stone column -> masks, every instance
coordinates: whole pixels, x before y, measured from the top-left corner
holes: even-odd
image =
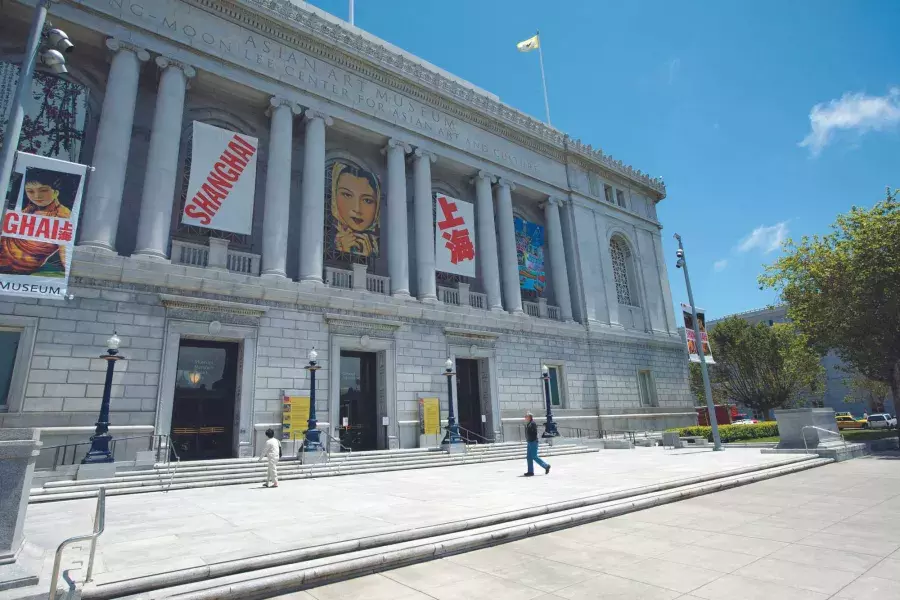
[[[14,564],[23,541],[23,530],[34,468],[42,444],[39,440],[39,430],[31,428],[0,428],[0,481],[3,485],[0,495],[0,590],[36,584],[38,580],[37,573],[31,574]]]
[[[572,308],[566,259],[565,255],[563,235],[559,211],[562,200],[551,196],[544,204],[545,219],[547,228],[547,237],[550,255],[550,267],[556,301],[560,308],[560,318],[566,322],[572,322]]]
[[[163,260],[167,258],[176,180],[186,90],[189,79],[195,76],[196,70],[190,66],[160,55],[155,62],[162,71],[158,89],[147,160],[137,235],[136,255]]]
[[[150,59],[146,51],[110,37],[106,42],[106,47],[114,52],[107,80],[92,163],[96,169],[91,173],[85,197],[85,212],[80,228],[80,245],[114,252],[133,125],[141,63]]]
[[[433,153],[417,148],[414,155],[414,202],[415,236],[417,266],[416,270],[418,295],[420,301],[433,303],[437,301],[436,289],[434,223],[431,164],[436,161],[436,157]]]
[[[496,215],[498,220],[500,264],[504,295],[504,302],[506,310],[513,314],[523,314],[519,277],[519,269],[517,255],[511,193],[515,188],[515,184],[505,179],[501,178],[495,188]]]
[[[473,180],[476,190],[476,213],[478,262],[479,262],[482,281],[487,297],[487,308],[492,311],[499,312],[503,311],[498,263],[497,240],[495,228],[494,211],[491,187],[495,180],[493,176],[481,170]]]
[[[332,119],[323,113],[309,109],[304,112],[306,122],[303,177],[302,186],[302,214],[300,260],[300,280],[321,283],[323,274],[323,258],[325,206],[325,127],[333,124]]]
[[[392,295],[400,297],[409,297],[409,257],[407,211],[407,196],[405,162],[407,153],[411,152],[411,147],[403,141],[392,138],[382,152],[387,155],[387,195],[386,199],[387,227],[387,246],[390,281]]]
[[[286,266],[289,225],[293,117],[301,111],[295,103],[281,97],[271,97],[268,113],[270,117],[270,135],[266,177],[263,231],[262,276],[286,278]]]

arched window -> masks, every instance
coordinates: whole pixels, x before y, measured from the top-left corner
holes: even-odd
[[[632,255],[626,243],[617,237],[613,237],[610,241],[609,248],[612,261],[613,273],[618,303],[631,306],[637,306],[637,298],[632,285]]]

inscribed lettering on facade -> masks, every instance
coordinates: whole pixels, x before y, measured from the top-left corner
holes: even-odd
[[[302,439],[304,433],[308,427],[308,422],[310,411],[310,397],[306,396],[283,396],[283,405],[282,439],[287,440]]]
[[[540,293],[545,289],[546,277],[544,265],[544,240],[545,236],[544,227],[527,221],[519,217],[514,217],[517,254],[519,269],[520,285],[521,289]]]
[[[685,329],[685,334],[690,362],[701,362],[697,351],[696,338],[693,326],[693,318],[690,304],[681,304],[682,309]],[[696,310],[699,329],[702,342],[702,348],[706,363],[711,364],[716,364],[712,356],[705,324],[705,310],[698,308]]]
[[[203,123],[194,120],[193,127],[191,169],[182,220],[184,224],[240,234],[251,234],[256,178],[256,169],[258,149],[258,139]]]
[[[18,152],[11,183],[0,239],[0,294],[45,298],[65,298],[86,170],[84,165]]]
[[[476,250],[474,234],[474,204],[451,198],[442,194],[436,194],[435,247],[436,270],[474,278],[476,274]]]
[[[379,253],[380,223],[380,211],[382,204],[381,186],[376,175],[360,166],[343,160],[337,160],[326,165],[326,202],[330,209],[330,215],[326,224],[326,240],[330,250],[338,256],[378,257]]]

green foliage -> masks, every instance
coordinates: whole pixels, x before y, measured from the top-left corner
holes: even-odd
[[[716,324],[710,333],[711,342],[715,344],[716,351],[714,355],[717,364],[710,371],[713,388],[718,390],[724,398],[738,402],[746,407],[767,413],[772,408],[784,408],[804,404],[806,395],[816,392],[824,387],[825,372],[820,363],[820,356],[809,344],[805,336],[788,324],[776,324],[770,327],[762,323],[753,325],[738,317],[731,317]]]
[[[885,399],[891,391],[888,383],[870,379],[858,373],[853,373],[850,377],[844,380],[845,385],[849,388],[849,394],[844,398],[844,402],[848,403],[865,402],[869,413],[877,413],[884,412]]]
[[[773,421],[751,424],[723,425],[719,426],[720,439],[724,443],[761,438],[774,437],[779,435],[778,430],[777,423]],[[693,426],[667,430],[670,431],[677,431],[680,437],[695,436],[701,436],[712,442],[712,431],[710,426]]]
[[[695,405],[700,406],[706,406],[706,401],[701,369],[700,364],[692,362],[689,365],[689,382],[691,393],[695,400]],[[727,403],[727,397],[720,384],[715,380],[711,374],[710,376],[713,399],[714,404],[718,405]],[[712,369],[714,365],[708,365],[708,369]]]
[[[760,280],[761,286],[777,290],[788,305],[788,314],[794,324],[822,354],[833,348],[851,368],[869,379],[890,385],[895,400],[900,400],[900,204],[897,191],[887,190],[886,198],[869,209],[856,207],[838,217],[829,235],[804,237],[798,243],[788,240],[784,246],[784,255],[766,269]]]

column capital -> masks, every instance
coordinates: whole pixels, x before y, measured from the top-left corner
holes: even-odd
[[[487,180],[489,184],[496,183],[497,179],[494,175],[483,170],[479,170],[476,174],[470,181],[474,183],[476,179],[482,179]]]
[[[500,177],[497,181],[497,185],[501,187],[508,187],[510,191],[516,191],[516,184],[513,182],[506,178]]]
[[[266,110],[266,115],[271,116],[276,109],[282,106],[290,108],[292,115],[298,115],[302,113],[301,107],[297,104],[289,99],[279,96],[272,96],[269,101],[269,106]]]
[[[163,56],[157,56],[155,60],[156,65],[161,69],[175,68],[182,71],[182,72],[187,80],[196,76],[196,71],[194,67],[185,63]]]
[[[413,154],[416,159],[428,159],[431,163],[435,163],[437,159],[437,155],[429,151],[422,148],[416,148]]]
[[[566,198],[557,196],[550,196],[541,204],[552,206],[558,206],[562,207],[566,204],[567,200]]]
[[[390,150],[396,148],[401,148],[404,154],[408,154],[412,152],[412,147],[406,142],[402,140],[395,138],[390,138],[385,147],[381,150],[382,154],[386,154]]]
[[[326,126],[333,126],[333,119],[328,115],[324,112],[308,108],[303,112],[303,118],[307,121],[311,121],[317,119],[322,120]]]
[[[113,52],[128,51],[134,53],[141,62],[145,62],[150,59],[150,54],[145,49],[113,37],[111,37],[106,39],[105,46]]]

